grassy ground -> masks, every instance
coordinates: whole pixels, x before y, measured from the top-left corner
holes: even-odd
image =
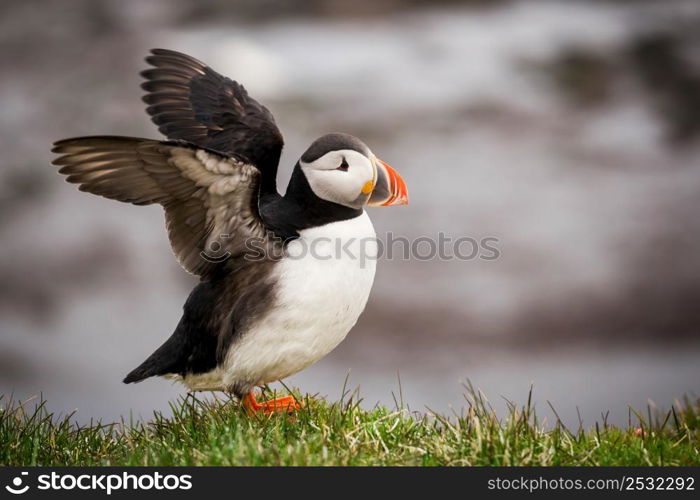
[[[510,404],[510,416],[499,420],[484,397],[470,389],[469,404],[461,415],[416,414],[403,409],[376,408],[368,411],[360,408],[358,399],[348,395],[340,402],[332,403],[323,399],[305,398],[305,408],[294,417],[280,416],[249,418],[235,401],[203,401],[190,395],[172,404],[173,415],[168,417],[157,413],[149,423],[125,423],[79,427],[71,423],[71,417],[57,418],[46,412],[43,402],[23,405],[0,397],[0,465],[700,465],[700,401],[687,398],[665,414],[649,411],[642,415],[631,409],[634,424],[628,428],[617,428],[601,423],[590,429],[571,430],[558,423],[545,430],[529,403],[520,408]]]

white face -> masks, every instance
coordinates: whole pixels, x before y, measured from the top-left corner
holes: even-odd
[[[330,152],[312,162],[307,163],[300,160],[300,165],[308,181],[311,188],[319,198],[353,208],[360,208],[367,202],[376,181],[376,169],[369,159],[357,151],[344,149]]]

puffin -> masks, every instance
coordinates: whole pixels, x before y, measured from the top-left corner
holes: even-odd
[[[346,133],[330,133],[315,140],[296,162],[284,196],[278,192],[276,177],[284,140],[270,111],[250,96],[240,83],[224,76],[193,57],[171,50],[153,49],[146,60],[150,67],[142,72],[145,109],[166,140],[118,136],[86,136],[55,141],[52,151],[58,155],[53,162],[69,183],[78,184],[79,190],[135,205],[162,205],[171,249],[184,270],[200,278],[186,300],[181,318],[171,336],[122,380],[126,385],[156,376],[178,380],[192,391],[224,391],[236,397],[250,414],[291,413],[303,407],[292,395],[262,401],[255,389],[296,374],[329,354],[347,335],[365,308],[375,276],[377,249],[376,233],[364,207],[408,205],[407,185],[397,171],[376,156],[363,141]]]

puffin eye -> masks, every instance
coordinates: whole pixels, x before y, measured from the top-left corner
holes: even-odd
[[[344,157],[340,165],[336,170],[340,170],[346,172],[348,171],[349,167],[349,166]]]

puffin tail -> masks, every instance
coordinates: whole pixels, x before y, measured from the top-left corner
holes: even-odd
[[[128,374],[122,381],[126,384],[139,382],[145,379],[154,376],[159,376],[178,372],[182,371],[181,361],[183,350],[183,341],[179,334],[180,324],[174,334],[142,363]]]
[[[142,363],[125,377],[123,382],[127,384],[138,382],[150,377],[172,374],[184,374],[188,372],[199,373],[208,371],[216,367],[217,337],[208,333],[209,310],[209,304],[213,303],[219,292],[211,282],[202,282],[193,289],[184,306],[184,313],[172,335]]]
[[[127,374],[127,376],[123,379],[123,383],[127,384],[139,382],[143,380],[152,376],[159,375],[158,371],[155,366],[151,363],[149,363],[150,359],[149,358],[136,368]]]
[[[159,365],[154,357],[157,352],[152,355],[136,368],[127,374],[127,376],[123,379],[123,383],[127,384],[139,382],[145,379],[153,376],[164,375],[172,372],[163,366]]]

